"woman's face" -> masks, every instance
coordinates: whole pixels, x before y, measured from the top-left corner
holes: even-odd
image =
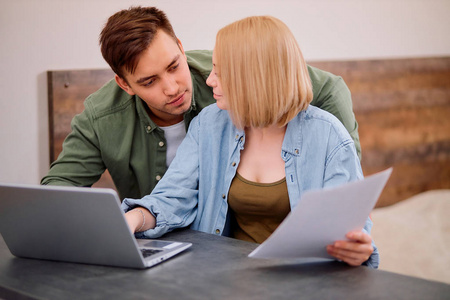
[[[213,88],[214,97],[216,100],[217,105],[220,109],[227,110],[227,100],[223,93],[222,87],[220,79],[220,74],[217,73],[217,68],[215,56],[215,52],[214,50],[212,59],[213,65],[213,67],[211,72],[206,81],[207,85]]]

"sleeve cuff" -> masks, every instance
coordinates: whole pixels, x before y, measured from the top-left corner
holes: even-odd
[[[158,214],[152,206],[147,206],[141,199],[137,200],[138,199],[125,198],[122,203],[121,207],[125,213],[137,207],[143,207],[150,211],[151,214],[157,219],[155,228],[140,232],[137,232],[134,234],[136,238],[157,238],[163,235],[168,232],[168,226],[160,226],[167,223],[158,219]]]

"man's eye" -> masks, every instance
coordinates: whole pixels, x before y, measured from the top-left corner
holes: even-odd
[[[179,63],[175,65],[171,68],[171,72],[172,71],[176,70],[179,66],[180,64]]]
[[[145,87],[149,86],[153,84],[155,80],[153,79],[144,84],[144,86],[147,86]]]

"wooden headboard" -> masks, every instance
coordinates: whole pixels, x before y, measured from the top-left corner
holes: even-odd
[[[91,69],[89,70],[73,70],[51,71],[47,71],[48,89],[49,129],[49,145],[50,163],[56,160],[62,149],[62,144],[67,135],[71,132],[71,128],[70,124],[73,117],[83,111],[84,107],[84,101],[86,97],[97,90],[115,76],[111,69]],[[111,177],[107,170],[94,186],[97,187],[103,187],[116,189]]]
[[[354,112],[359,125],[359,132],[362,151],[362,167],[365,175],[369,175],[391,166],[395,169],[378,202],[377,207],[387,206],[424,191],[433,189],[450,188],[450,57],[427,58],[314,62],[308,62],[312,65],[343,77],[352,94]],[[54,161],[61,150],[61,145],[65,137],[70,131],[70,121],[75,114],[82,111],[84,99],[114,76],[111,70],[84,70],[48,71],[48,78],[50,137],[50,161]],[[106,174],[96,186],[113,187],[110,177]]]

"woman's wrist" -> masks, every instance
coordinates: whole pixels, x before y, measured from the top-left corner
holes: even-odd
[[[145,215],[142,209],[134,209],[137,210],[139,213],[140,211],[140,213],[142,217],[142,223],[140,227],[135,231],[137,232],[141,232],[144,227],[146,222],[145,217]]]
[[[134,232],[139,232],[144,227],[145,223],[145,216],[141,208],[136,208],[127,212],[125,215],[129,228]]]

